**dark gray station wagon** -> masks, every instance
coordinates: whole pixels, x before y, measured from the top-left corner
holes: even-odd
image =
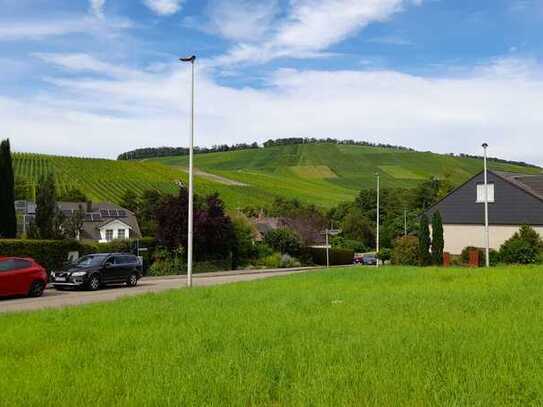
[[[90,290],[97,290],[101,287],[108,285],[116,285],[125,284],[129,286],[136,286],[142,275],[142,267],[137,257],[131,254],[115,253],[108,253],[106,254],[94,254],[85,256],[81,258],[74,263],[67,266],[64,270],[51,273],[51,283],[56,289],[77,288],[84,288]]]

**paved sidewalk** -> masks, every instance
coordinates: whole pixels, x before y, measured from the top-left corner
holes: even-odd
[[[113,301],[122,297],[133,296],[141,294],[159,292],[186,287],[186,276],[170,276],[166,277],[148,277],[141,279],[137,287],[112,287],[93,292],[83,291],[59,291],[52,289],[47,289],[41,298],[0,299],[0,313],[35,310],[49,308],[59,308],[91,303]],[[224,284],[268,278],[278,276],[319,270],[323,268],[297,268],[295,269],[261,270],[247,270],[199,274],[194,275],[193,286],[204,286]]]

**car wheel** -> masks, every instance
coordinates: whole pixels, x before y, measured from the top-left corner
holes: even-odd
[[[131,287],[135,287],[137,285],[138,281],[138,279],[136,273],[132,273],[129,277],[127,281],[127,286]]]
[[[28,296],[31,297],[41,297],[43,294],[45,287],[45,283],[41,281],[34,281],[31,286],[29,290]]]
[[[95,291],[99,289],[100,287],[100,281],[99,277],[95,274],[93,274],[89,279],[87,284],[87,288],[91,291]]]

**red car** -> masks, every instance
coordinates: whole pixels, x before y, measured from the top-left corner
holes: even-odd
[[[40,265],[32,259],[28,258],[0,257],[0,296],[14,296],[23,295],[31,297],[41,297],[48,281],[48,276],[46,270]]]

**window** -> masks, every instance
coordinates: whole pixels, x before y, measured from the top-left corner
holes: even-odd
[[[484,203],[485,201],[485,185],[483,184],[478,184],[477,187],[477,203]],[[488,202],[490,203],[494,203],[495,201],[495,195],[494,184],[488,184]]]
[[[123,240],[125,239],[125,229],[118,229],[118,239]]]
[[[4,260],[0,261],[0,272],[6,272],[11,271],[20,270],[32,267],[32,263],[28,261],[20,259],[7,259],[9,260]]]
[[[111,241],[113,240],[113,230],[106,230],[106,241],[110,242]]]

